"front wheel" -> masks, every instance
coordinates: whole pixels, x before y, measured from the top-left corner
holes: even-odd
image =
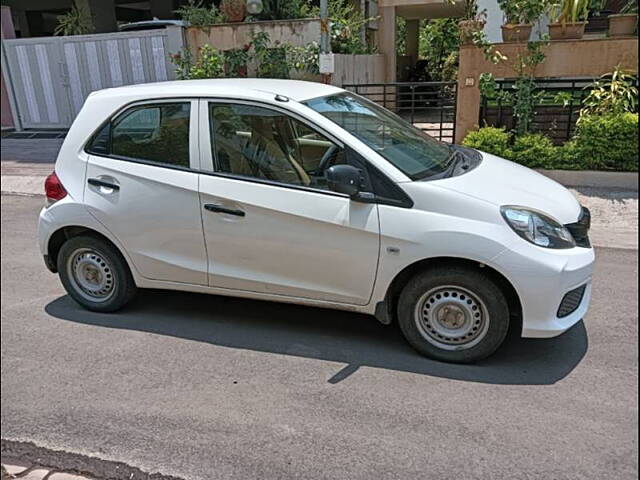
[[[445,267],[427,271],[417,275],[410,280],[402,291],[398,305],[399,324],[406,339],[420,353],[438,360],[457,363],[471,363],[487,357],[496,351],[505,339],[509,325],[509,308],[503,292],[489,277],[476,270],[458,267]]]
[[[136,292],[136,286],[126,262],[118,250],[105,240],[91,236],[78,236],[67,240],[60,249],[57,260],[57,266],[61,281],[69,295],[77,302],[89,310],[100,312],[112,312],[121,308],[131,300]]]

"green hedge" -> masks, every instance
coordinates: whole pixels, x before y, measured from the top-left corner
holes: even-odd
[[[469,133],[463,141],[463,145],[500,156],[532,168],[585,170],[638,171],[638,114],[632,113],[584,116],[578,124],[574,138],[562,146],[558,147],[554,146],[549,138],[541,134],[526,134],[515,138],[508,132],[501,128],[487,127]]]
[[[577,157],[581,159],[586,168],[596,170],[613,170],[638,171],[638,114],[628,113],[612,114],[601,116],[591,116],[583,117],[579,123],[574,140]]]

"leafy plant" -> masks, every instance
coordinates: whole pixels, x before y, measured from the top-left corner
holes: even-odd
[[[442,80],[446,81],[451,80],[455,80],[457,76],[458,58],[458,54],[460,43],[458,31],[457,20],[450,18],[445,19],[436,19],[423,22],[420,29],[419,36],[419,56],[427,61],[427,71],[429,79],[437,81]]]
[[[495,155],[505,157],[510,156],[509,147],[511,139],[511,135],[503,128],[489,127],[483,127],[478,130],[469,132],[461,143],[465,146],[483,151]]]
[[[563,24],[580,22],[587,19],[589,12],[590,0],[552,0],[547,8],[550,22]]]
[[[79,35],[92,33],[95,29],[90,13],[85,5],[74,1],[69,12],[59,16],[57,25],[54,30],[54,35],[61,35],[65,36],[74,35]]]
[[[527,133],[516,138],[513,145],[511,159],[523,165],[533,168],[554,168],[554,164],[557,154],[557,148],[547,136],[537,133]]]
[[[638,113],[625,113],[611,113],[604,115],[590,115],[582,118],[577,127],[575,138],[575,152],[585,168],[599,170],[638,171]]]
[[[638,113],[622,113],[588,117],[578,125],[574,138],[562,146],[554,146],[551,140],[543,135],[530,133],[515,137],[511,145],[512,136],[502,128],[486,127],[468,133],[463,141],[463,145],[497,155],[533,168],[584,170],[638,171]]]
[[[313,14],[313,8],[310,3],[303,0],[263,0],[263,10],[260,14],[256,15],[256,18],[262,20],[274,20],[309,18]]]
[[[210,7],[203,6],[202,0],[196,2],[193,0],[189,0],[188,4],[181,7],[174,11],[181,19],[187,22],[192,26],[197,27],[204,27],[226,22],[226,18],[219,9],[217,9],[213,3]]]
[[[262,78],[289,78],[290,72],[294,67],[289,54],[292,47],[288,44],[282,44],[276,41],[274,45],[271,45],[270,36],[265,32],[254,32],[252,35],[253,57],[257,63],[257,77]]]
[[[638,12],[638,0],[628,0],[621,10],[620,13],[627,14],[633,14],[633,13],[637,14]]]
[[[249,51],[251,47],[251,44],[247,44],[243,48],[239,49],[226,50],[223,55],[225,74],[228,77],[246,77],[248,72],[247,69],[249,61],[251,56]]]
[[[546,0],[498,0],[498,3],[505,17],[505,23],[510,24],[531,24],[537,21],[544,11],[546,6]]]
[[[580,112],[580,122],[584,116],[593,115],[599,115],[611,113],[636,112],[638,107],[638,88],[634,85],[635,77],[617,66],[613,72],[604,75],[592,84],[584,88],[591,90],[583,102],[583,106]]]
[[[214,48],[211,45],[207,44],[200,47],[197,57],[194,62],[193,56],[189,50],[185,48],[180,52],[170,56],[172,63],[176,66],[175,71],[177,77],[182,80],[191,79],[219,78],[224,76],[224,60],[222,55]]]
[[[492,74],[484,73],[480,75],[479,88],[482,95],[486,98],[496,99],[505,104],[513,105],[513,113],[516,120],[516,133],[523,134],[530,132],[535,116],[535,108],[545,93],[537,88],[535,80],[535,68],[545,60],[544,48],[548,43],[547,39],[527,43],[526,52],[518,54],[513,69],[517,76],[511,91],[498,89],[496,81]]]

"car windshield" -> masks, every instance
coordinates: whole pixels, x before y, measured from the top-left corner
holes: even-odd
[[[307,100],[304,104],[337,124],[369,146],[413,180],[423,179],[446,171],[452,158],[452,149],[447,145],[436,140],[388,110],[373,102],[351,93],[343,93]]]

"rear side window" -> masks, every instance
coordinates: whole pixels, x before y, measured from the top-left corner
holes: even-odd
[[[189,136],[190,102],[178,102],[176,103],[164,103],[133,107],[118,116],[96,133],[87,149],[91,153],[99,155],[114,156],[184,167],[189,167]]]

